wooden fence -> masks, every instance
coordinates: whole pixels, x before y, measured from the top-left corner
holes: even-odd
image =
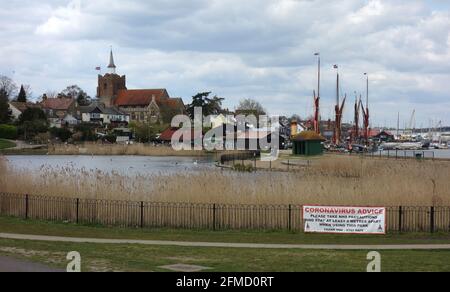
[[[98,224],[110,226],[145,228],[169,228],[223,230],[278,230],[303,231],[302,206],[298,205],[236,205],[214,204],[166,203],[118,201],[78,199],[12,194],[0,193],[0,215],[51,221],[64,221],[83,224]],[[450,232],[450,207],[387,207],[387,232]]]

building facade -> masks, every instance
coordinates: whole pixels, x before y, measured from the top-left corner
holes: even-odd
[[[116,73],[116,68],[112,51],[110,52],[110,61],[108,67],[108,73],[98,76],[97,96],[101,103],[106,107],[114,107],[130,116],[130,122],[154,123],[169,123],[174,116],[185,113],[185,106],[181,98],[171,98],[166,89],[146,89],[128,90],[126,84],[126,76],[121,76]]]

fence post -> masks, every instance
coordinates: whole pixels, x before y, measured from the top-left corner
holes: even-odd
[[[145,202],[141,201],[140,206],[140,227],[143,228],[144,228],[144,203]]]
[[[433,233],[435,232],[435,210],[434,206],[430,208],[430,232]]]
[[[29,196],[27,193],[25,196],[25,219],[28,219],[29,215]]]
[[[291,231],[292,229],[292,207],[290,203],[289,205],[289,210],[288,225],[288,230]]]
[[[399,206],[399,223],[398,221],[399,227],[399,231],[401,234],[402,230],[402,223],[403,217],[402,219],[403,213],[402,206]]]
[[[79,222],[79,198],[77,198],[76,201],[76,224],[80,223]]]
[[[213,204],[213,231],[216,231],[216,204]]]

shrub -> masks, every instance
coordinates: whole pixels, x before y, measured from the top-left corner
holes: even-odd
[[[57,138],[62,142],[66,142],[72,137],[72,133],[69,129],[63,128],[58,128],[54,127],[50,129],[50,133],[53,137]]]
[[[10,125],[0,125],[0,138],[9,139],[13,140],[17,139],[18,135],[18,131],[17,127]]]

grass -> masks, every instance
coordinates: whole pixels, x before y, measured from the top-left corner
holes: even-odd
[[[289,244],[366,244],[370,245],[375,244],[438,244],[450,242],[450,234],[446,233],[434,233],[436,234],[421,233],[389,234],[385,236],[363,235],[342,235],[320,234],[309,234],[289,232],[272,232],[268,231],[264,232],[254,231],[224,231],[192,230],[158,229],[142,229],[112,228],[101,226],[91,226],[29,220],[23,220],[18,218],[0,217],[0,232],[9,233],[71,237],[99,238],[114,239],[131,239],[154,240],[205,242],[258,243]]]
[[[319,272],[365,272],[368,263],[366,259],[367,251],[330,251],[294,250],[280,250],[235,249],[149,246],[135,245],[80,244],[66,243],[36,242],[0,239],[0,254],[42,263],[52,267],[64,269],[68,263],[66,256],[69,251],[78,251],[81,255],[82,271],[102,272],[107,271],[126,271],[130,272],[151,271],[166,271],[161,266],[173,264],[185,264],[198,265],[211,268],[207,272]],[[450,251],[382,251],[381,256],[382,271],[388,272],[409,271],[419,272],[450,271]]]
[[[3,149],[13,148],[16,147],[16,144],[10,141],[4,139],[0,139],[0,150]]]
[[[305,167],[289,173],[275,172],[239,173],[216,170],[193,172],[182,172],[175,174],[162,173],[150,175],[125,176],[114,173],[104,173],[96,170],[76,169],[70,167],[52,168],[44,166],[37,173],[9,167],[5,160],[0,158],[0,192],[67,197],[140,201],[241,204],[327,204],[350,205],[415,206],[450,206],[450,163],[442,161],[426,161],[406,160],[402,161],[341,156],[327,157],[313,161],[310,167]]]
[[[67,252],[79,251],[82,258],[82,271],[165,271],[161,266],[173,264],[193,264],[211,268],[206,272],[293,272],[308,271],[323,272],[327,271],[336,272],[350,271],[355,272],[364,272],[368,263],[366,259],[367,251],[342,251],[284,250],[176,247],[160,246],[67,243],[41,242],[0,239],[0,255],[9,256],[45,264],[57,268],[65,269]],[[72,236],[96,238],[118,238],[202,241],[239,242],[290,243],[354,243],[362,244],[393,243],[430,243],[449,242],[449,234],[430,235],[426,234],[390,235],[386,237],[338,235],[312,235],[268,232],[264,233],[250,232],[219,232],[197,231],[116,229],[101,227],[78,226],[66,224],[40,222],[0,217],[0,232],[9,232],[61,236]],[[450,271],[450,251],[382,251],[382,271]]]

